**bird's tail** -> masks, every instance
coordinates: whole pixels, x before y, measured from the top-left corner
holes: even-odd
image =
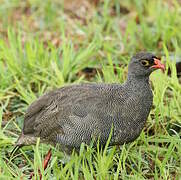
[[[10,154],[10,156],[11,156],[17,152],[22,146],[27,145],[26,141],[27,137],[22,133],[19,137],[15,144],[13,149]]]
[[[24,144],[25,146],[24,141],[24,134],[22,133],[15,144],[13,149],[10,154],[10,156],[11,156],[17,152]]]
[[[17,152],[23,145],[15,145],[13,149],[10,154],[10,156],[11,156]]]
[[[19,150],[22,146],[27,145],[36,144],[37,139],[38,138],[32,135],[25,135],[22,133],[15,144],[13,149],[10,154],[12,155]]]

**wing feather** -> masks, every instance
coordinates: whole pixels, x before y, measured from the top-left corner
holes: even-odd
[[[95,99],[97,99],[99,95],[95,93],[96,90],[91,85],[87,84],[83,86],[81,85],[66,86],[57,90],[53,91],[50,92],[42,96],[32,103],[27,110],[26,115],[25,113],[23,132],[25,134],[33,134],[37,136],[44,136],[48,135],[49,131],[51,131],[55,128],[56,129],[57,124],[66,121],[68,117],[72,114],[76,116],[83,117],[87,115],[86,101],[89,101],[86,99],[92,99],[91,102],[95,101]],[[84,108],[81,107],[81,102],[83,101]]]

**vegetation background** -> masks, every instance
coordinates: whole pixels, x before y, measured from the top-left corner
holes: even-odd
[[[140,179],[181,179],[181,81],[179,74],[176,70],[176,62],[180,62],[181,54],[181,1],[171,0],[128,0],[124,1],[114,0],[68,0],[64,1],[56,0],[0,0],[0,125],[0,179],[27,179],[33,170],[35,174],[35,179],[39,178],[38,171],[39,166],[44,179]],[[85,150],[85,146],[81,147],[79,155],[73,153],[68,161],[62,152],[54,148],[51,162],[44,173],[42,167],[42,160],[50,145],[38,144],[35,146],[24,147],[13,156],[8,157],[21,130],[25,111],[30,103],[45,92],[67,84],[91,81],[92,82],[117,82],[121,83],[126,80],[127,65],[132,54],[143,50],[153,52],[161,57],[167,66],[164,74],[158,71],[151,76],[154,98],[154,104],[146,125],[139,138],[132,143],[118,147],[107,147],[103,150],[96,150],[90,147]]]

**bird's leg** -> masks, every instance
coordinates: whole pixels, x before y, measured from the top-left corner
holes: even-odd
[[[52,155],[51,150],[51,148],[50,148],[44,159],[43,166],[44,170],[47,168],[48,164],[48,163],[50,160]],[[34,173],[33,171],[30,175],[29,179],[32,179],[33,175],[34,177]],[[38,170],[40,178],[40,180],[42,179],[42,175],[40,171],[41,170]]]
[[[48,163],[50,160],[52,155],[51,148],[50,148],[44,159],[44,164],[43,165],[45,171],[46,167],[47,169]]]

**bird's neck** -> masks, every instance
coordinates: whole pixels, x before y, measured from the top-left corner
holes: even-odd
[[[129,75],[126,82],[125,81],[125,86],[127,86],[131,87],[131,89],[140,91],[143,90],[145,91],[146,89],[150,89],[149,78],[149,76],[141,76]]]

